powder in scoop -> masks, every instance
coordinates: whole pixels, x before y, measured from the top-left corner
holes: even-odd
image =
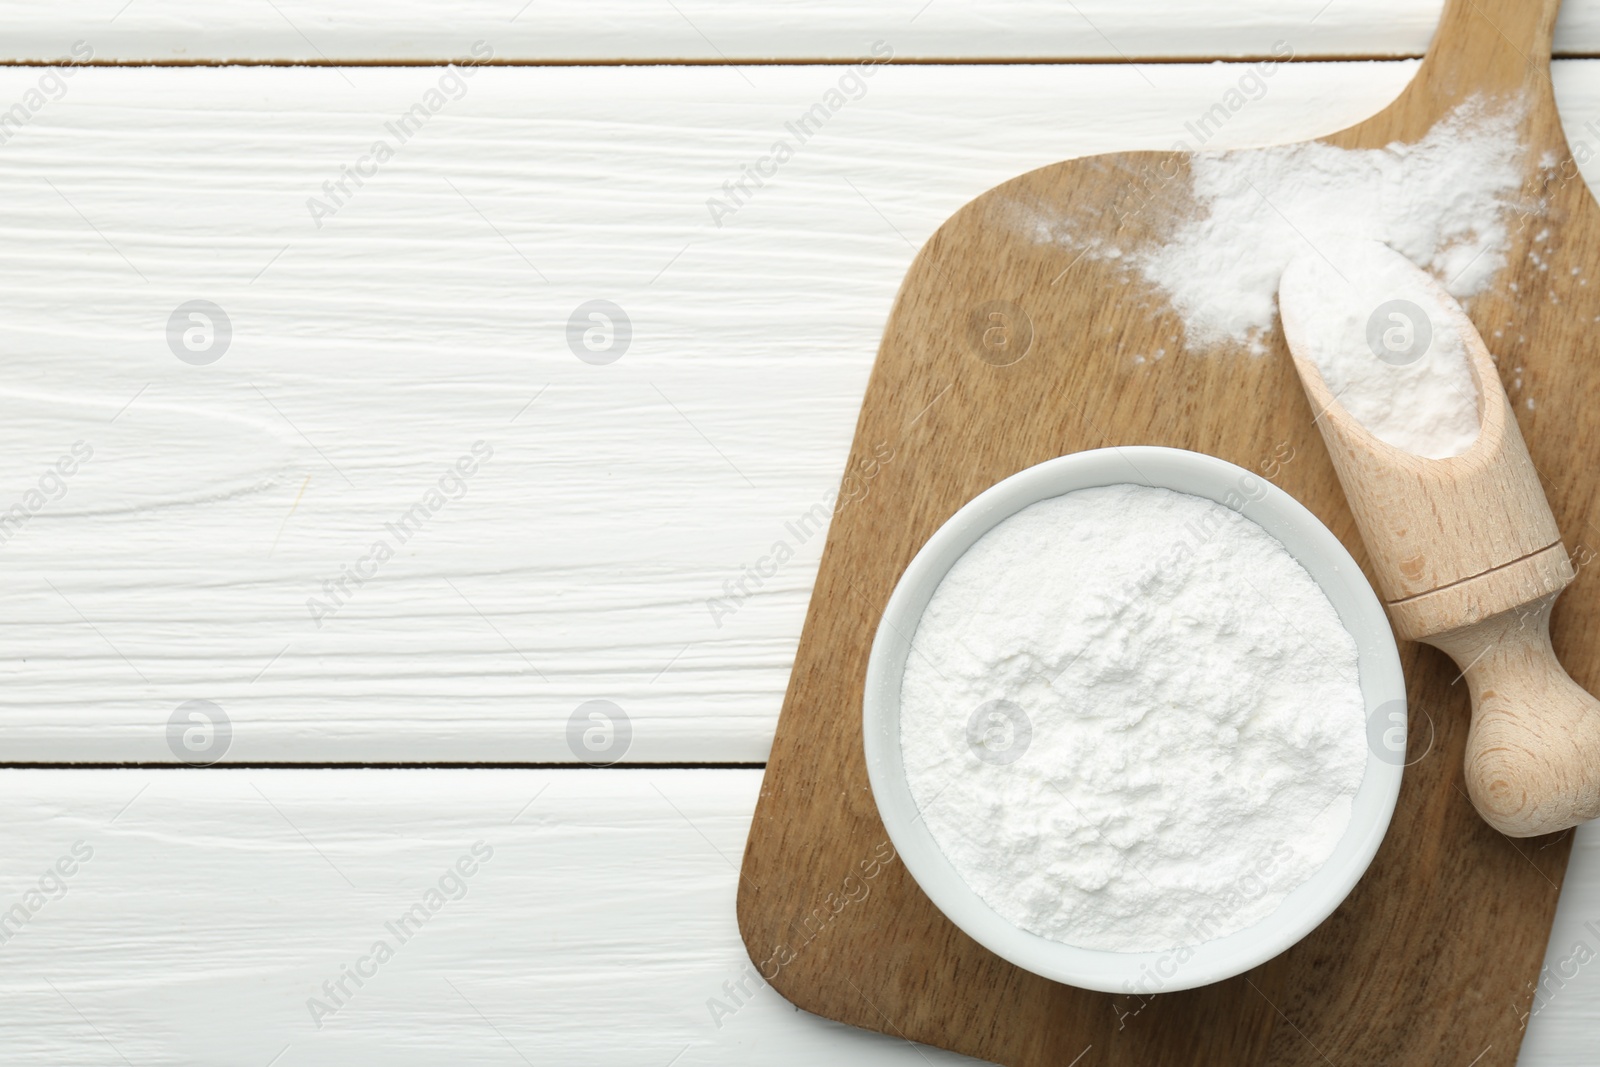
[[[1325,862],[1347,827],[1368,756],[1355,644],[1320,587],[1278,541],[1245,517],[1215,502],[1163,489],[1116,484],[1078,491],[1032,505],[998,524],[961,556],[940,583],[916,629],[901,686],[901,743],[909,785],[927,827],[962,878],[1003,918],[1038,935],[1083,948],[1130,951],[1174,949],[1234,933],[1263,919]]]
[[[1313,360],[1335,401],[1379,440],[1426,458],[1441,459],[1463,453],[1475,442],[1479,431],[1476,389],[1462,335],[1472,328],[1457,304],[1431,277],[1392,249],[1372,241],[1329,241],[1289,263],[1278,293],[1286,334],[1296,355]]]

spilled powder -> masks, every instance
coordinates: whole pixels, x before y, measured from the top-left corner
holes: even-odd
[[[928,829],[963,880],[1003,918],[1040,936],[1088,949],[1139,951],[1188,947],[1244,929],[1268,915],[1326,861],[1347,827],[1368,756],[1355,643],[1317,583],[1274,537],[1232,509],[1190,494],[1127,484],[1087,489],[1041,501],[1000,522],[959,558],[938,586],[913,637],[901,688],[901,743],[908,784]]]
[[[1197,215],[1181,222],[1162,244],[1117,253],[1166,294],[1185,322],[1188,347],[1199,348],[1232,341],[1264,352],[1262,337],[1273,326],[1278,278],[1292,258],[1339,238],[1379,240],[1434,273],[1452,295],[1463,299],[1483,290],[1505,263],[1508,235],[1505,212],[1518,198],[1523,181],[1517,112],[1468,101],[1435,126],[1420,142],[1359,151],[1312,143],[1191,156],[1191,171]],[[1093,251],[1104,259],[1113,250],[1099,247]]]
[[[1286,337],[1296,355],[1314,362],[1334,399],[1369,432],[1388,444],[1427,458],[1440,459],[1464,453],[1479,435],[1477,394],[1462,336],[1473,328],[1453,299],[1425,272],[1387,246],[1371,241],[1327,241],[1290,262],[1282,276],[1279,298]]]

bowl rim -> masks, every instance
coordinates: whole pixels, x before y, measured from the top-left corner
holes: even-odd
[[[1281,953],[1307,935],[1340,905],[1369,866],[1391,823],[1405,762],[1405,686],[1396,643],[1382,604],[1349,552],[1315,515],[1273,482],[1218,457],[1176,448],[1142,445],[1103,448],[1068,454],[1019,471],[974,497],[936,530],[902,572],[885,607],[870,650],[862,703],[863,738],[869,783],[889,839],[915,881],[945,916],[981,945],[1019,967],[1052,980],[1109,993],[1145,994],[1189,989],[1238,975]],[[1023,930],[997,914],[960,878],[921,818],[905,776],[899,726],[900,685],[909,648],[924,609],[951,566],[977,540],[1004,519],[1033,503],[1082,489],[1118,484],[1160,487],[1216,501],[1262,526],[1303,565],[1327,596],[1357,645],[1359,681],[1365,704],[1369,757],[1347,829],[1325,864],[1259,922],[1225,937],[1145,952],[1118,952],[1073,947]]]

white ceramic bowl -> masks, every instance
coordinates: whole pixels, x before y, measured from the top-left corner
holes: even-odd
[[[1382,606],[1349,553],[1313,514],[1269,481],[1221,459],[1179,449],[1132,446],[1082,452],[1047,461],[1007,478],[969,502],[936,531],[906,569],[888,603],[871,649],[863,702],[865,752],[872,791],[891,840],[913,877],[941,911],[969,936],[1008,961],[1048,979],[1107,992],[1165,992],[1195,987],[1235,976],[1275,956],[1301,939],[1337,908],[1367,868],[1387,830],[1399,790],[1404,759],[1405,690],[1396,645]],[[1324,866],[1257,924],[1228,936],[1186,947],[1187,960],[1174,951],[1116,952],[1072,947],[1022,930],[993,911],[956,873],[919,815],[905,776],[900,737],[900,689],[911,638],[936,588],[957,559],[994,525],[1033,503],[1080,489],[1124,483],[1162,487],[1224,503],[1275,536],[1318,582],[1357,644],[1360,684],[1366,702],[1369,756],[1347,831]]]

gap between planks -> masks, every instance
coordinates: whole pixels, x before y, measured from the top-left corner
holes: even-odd
[[[1282,63],[1387,62],[1421,59],[1424,53],[1406,52],[1376,54],[1319,54],[1312,56],[1282,57],[1261,53],[1197,56],[1123,56],[939,57],[893,58],[881,61],[878,65],[909,66],[989,66],[1044,65],[1081,66],[1196,65],[1226,63],[1278,62]],[[68,60],[0,59],[0,67],[258,67],[352,67],[375,68],[443,67],[470,60],[468,56],[427,59],[270,59]],[[861,59],[779,57],[775,58],[723,58],[505,59],[472,60],[473,66],[540,67],[708,66],[713,67],[777,66],[856,66]],[[1555,59],[1600,59],[1600,52],[1553,53]]]
[[[1405,52],[1389,54],[1320,54],[1313,56],[1277,57],[1265,53],[1209,56],[1065,57],[927,57],[885,60],[879,65],[902,66],[1110,66],[1240,64],[1272,62],[1300,65],[1361,62],[1384,63],[1422,59],[1423,53]],[[0,60],[0,67],[201,68],[205,67],[412,68],[441,68],[465,61],[468,57],[429,59],[339,59],[319,60],[207,59],[169,60],[91,60],[84,62],[33,60]],[[858,62],[837,58],[673,59],[651,58],[622,58],[614,59],[516,59],[476,61],[474,67],[752,67],[855,66]],[[1552,52],[1552,60],[1600,60],[1600,52]]]
[[[180,763],[87,761],[79,762],[8,762],[0,762],[0,771],[67,770],[71,771],[92,770],[190,771],[199,772],[246,770],[475,770],[538,771],[573,770],[653,771],[673,770],[765,770],[765,762],[626,762],[611,764],[589,764],[573,762],[491,762],[456,761],[443,762],[317,761],[290,762],[260,761],[218,763],[207,766],[194,766]]]

